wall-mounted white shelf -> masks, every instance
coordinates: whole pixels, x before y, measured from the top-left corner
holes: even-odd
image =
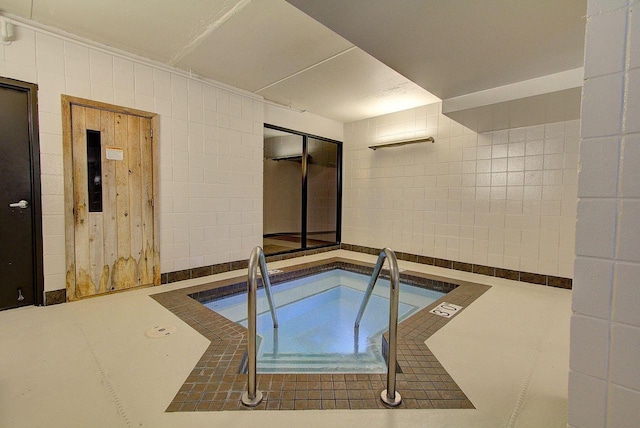
[[[375,150],[383,148],[388,148],[401,146],[426,142],[434,143],[435,141],[433,137],[427,137],[425,138],[421,138],[406,140],[399,141],[375,145],[368,146],[369,149]]]

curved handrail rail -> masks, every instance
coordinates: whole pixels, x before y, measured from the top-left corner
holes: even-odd
[[[278,321],[271,291],[271,285],[266,264],[264,253],[261,247],[257,246],[252,251],[249,259],[248,270],[248,278],[247,282],[248,294],[247,304],[248,310],[248,354],[247,358],[248,366],[248,378],[247,391],[243,393],[242,398],[243,404],[250,407],[255,407],[261,402],[263,397],[262,392],[256,389],[256,373],[257,369],[256,356],[256,322],[257,312],[256,305],[257,283],[257,269],[260,269],[266,294],[272,317],[274,328],[278,328]]]
[[[263,283],[272,318],[274,328],[278,328],[278,320],[272,295],[270,278],[266,264],[266,260],[263,249],[257,245],[252,251],[249,261],[249,275],[256,275],[256,270],[255,263],[258,262],[261,275],[263,279]],[[252,280],[255,281],[255,276]]]
[[[357,316],[354,327],[357,333],[363,315],[383,266],[385,259],[389,261],[390,283],[390,300],[389,323],[389,343],[387,359],[387,388],[381,392],[381,398],[384,403],[393,407],[398,406],[401,402],[401,396],[396,390],[397,339],[399,288],[400,284],[399,279],[399,271],[395,254],[390,248],[384,248],[379,255]]]
[[[386,251],[388,251],[395,255],[390,249],[386,248],[380,253],[367,287],[365,294],[355,321],[354,328],[359,328],[360,323],[373,291],[374,287],[383,267],[385,259],[387,256]]]

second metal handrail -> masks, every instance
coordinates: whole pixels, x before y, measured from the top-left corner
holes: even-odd
[[[255,407],[262,401],[263,395],[256,387],[256,373],[257,369],[256,354],[256,325],[257,311],[256,307],[257,281],[257,269],[259,267],[263,280],[265,291],[270,309],[273,322],[274,328],[278,328],[278,321],[271,291],[271,285],[266,264],[264,253],[261,247],[257,246],[252,251],[249,259],[247,284],[248,290],[248,354],[247,358],[248,372],[248,376],[247,391],[242,394],[242,403],[247,406],[251,407]]]
[[[395,254],[390,248],[384,248],[380,254],[377,261],[362,302],[353,328],[358,332],[361,320],[383,266],[385,258],[389,261],[390,283],[390,300],[389,323],[389,340],[387,364],[387,388],[381,392],[381,400],[386,404],[393,407],[398,406],[401,402],[402,398],[396,390],[397,335],[398,317],[399,289],[399,271]]]

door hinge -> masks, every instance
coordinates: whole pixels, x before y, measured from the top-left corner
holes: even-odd
[[[154,207],[155,207],[155,202],[153,197],[151,200],[151,206]]]
[[[154,134],[152,127],[150,130],[150,134],[151,138],[153,138],[153,134]]]

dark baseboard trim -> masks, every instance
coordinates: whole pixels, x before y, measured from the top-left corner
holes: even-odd
[[[469,272],[535,284],[567,289],[572,289],[572,279],[528,272],[517,271],[494,267],[474,264],[407,253],[400,252],[396,252],[397,259],[401,260],[451,269]],[[341,248],[345,250],[374,255],[378,255],[383,249],[342,243]]]
[[[44,305],[47,306],[59,304],[67,302],[66,295],[66,289],[61,289],[59,290],[47,291],[43,294],[45,294],[45,299]]]
[[[211,275],[236,270],[248,268],[248,259],[235,261],[229,262],[171,272],[161,274],[161,283],[164,284],[190,279],[198,278]],[[333,245],[333,246],[297,251],[265,257],[267,262],[271,262],[311,255],[340,249],[340,245]]]
[[[535,284],[566,289],[572,289],[572,279],[548,275],[504,269],[495,267],[480,265],[401,252],[396,252],[396,256],[400,260],[441,267],[451,269]],[[161,273],[161,283],[166,284],[184,280],[197,278],[235,270],[248,268],[248,259],[229,262],[165,273]],[[313,249],[297,251],[265,257],[267,262],[273,262],[321,253],[340,249],[374,255],[378,256],[382,249],[342,243],[337,245]],[[45,305],[52,305],[66,302],[66,289],[45,292]]]
[[[504,269],[496,267],[480,265],[402,252],[396,252],[396,256],[400,260],[441,267],[451,269],[535,284],[567,289],[572,289],[572,279],[548,275]],[[248,268],[248,259],[230,262],[166,273],[161,274],[162,284],[201,277],[235,270]],[[383,249],[342,243],[338,245],[314,249],[298,251],[265,257],[267,262],[272,262],[305,256],[340,249],[374,255],[378,255]]]

